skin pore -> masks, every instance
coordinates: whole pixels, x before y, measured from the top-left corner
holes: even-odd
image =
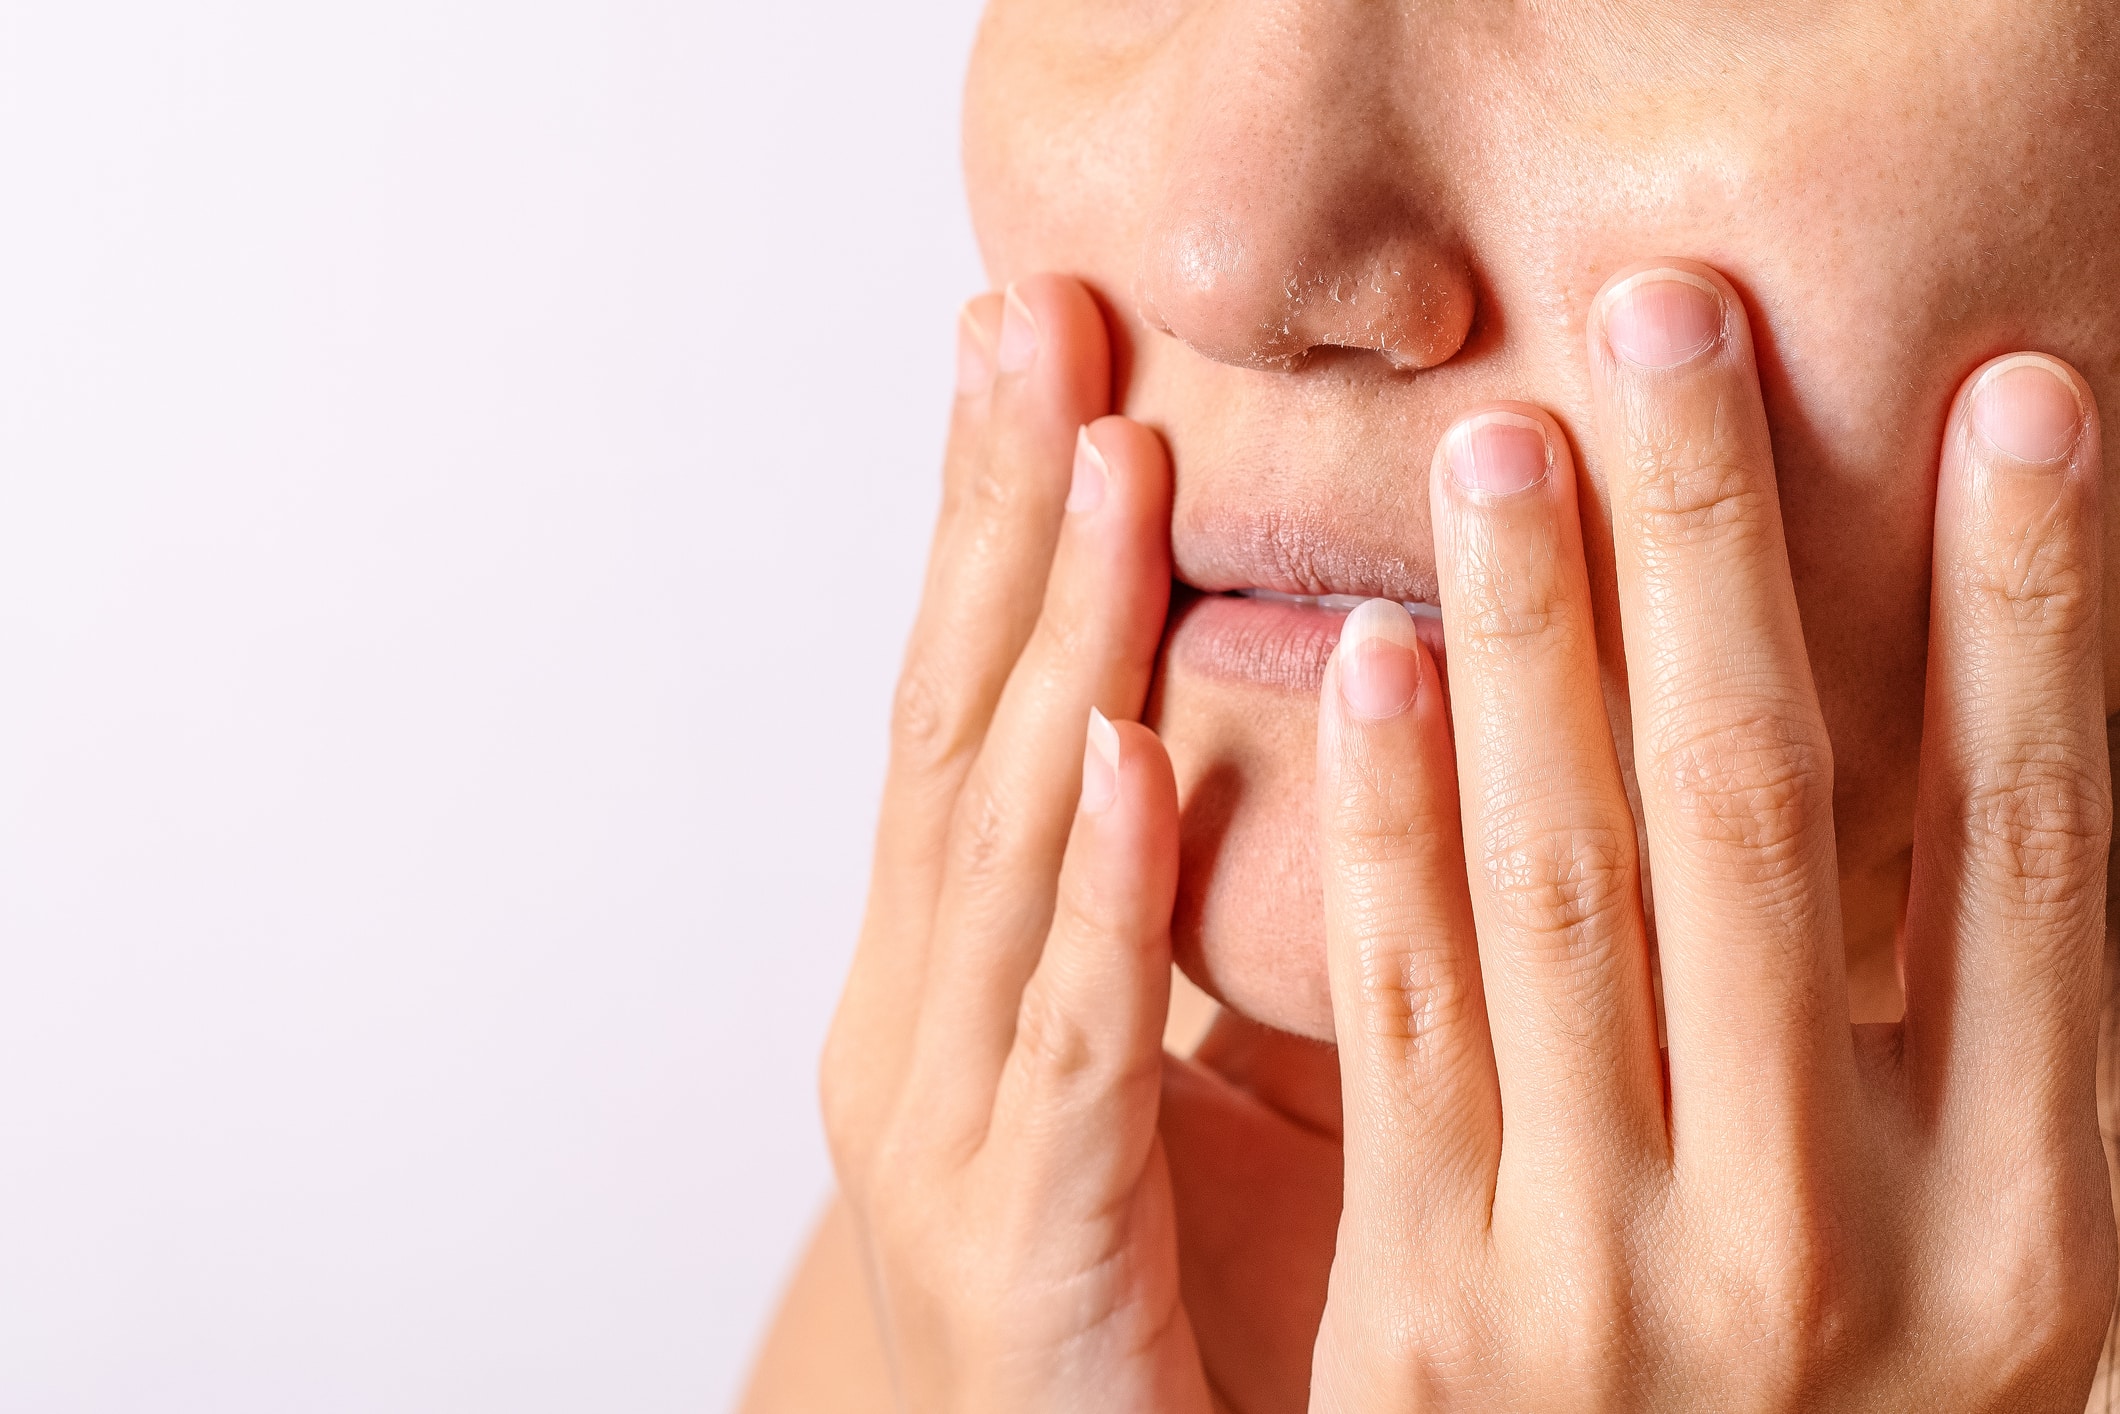
[[[1889,1020],[1902,1008],[1894,941],[1906,896],[1928,637],[1937,455],[1953,393],[1985,359],[2025,347],[2068,360],[2108,410],[2120,399],[2120,37],[2108,6],[2028,3],[1472,4],[1267,3],[1261,0],[996,0],[983,27],[968,86],[965,160],[975,220],[995,286],[1056,270],[1085,283],[1108,330],[1115,408],[1158,433],[1170,456],[1173,614],[1146,714],[1174,764],[1182,845],[1173,931],[1178,964],[1229,1007],[1195,1069],[1167,1073],[1162,1106],[1188,1306],[1206,1364],[1244,1393],[1234,1408],[1300,1408],[1339,1210],[1338,1091],[1330,1052],[1295,1037],[1331,1037],[1315,788],[1317,695],[1339,619],[1329,608],[1229,597],[1230,590],[1437,600],[1428,466],[1447,428],[1471,406],[1516,398],[1546,410],[1584,472],[1582,521],[1605,701],[1637,817],[1608,492],[1584,344],[1594,296],[1618,268],[1652,252],[1693,256],[1728,276],[1751,319],[1803,637],[1833,755],[1834,809],[1851,1015]],[[891,1408],[852,1236],[836,1212],[800,1277],[749,1408]],[[973,320],[991,349],[1001,317],[991,306]],[[2107,630],[2107,706],[2120,657]]]

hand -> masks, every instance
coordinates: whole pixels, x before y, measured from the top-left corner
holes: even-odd
[[[1437,1409],[2082,1410],[2114,1297],[2115,1225],[2096,1122],[2094,1075],[2109,805],[2101,690],[2098,426],[2085,382],[2050,358],[1999,359],[1968,379],[1947,424],[1937,502],[1929,672],[1912,889],[1902,934],[1903,1023],[1849,1027],[1835,873],[1830,745],[1813,694],[1781,530],[1769,439],[1743,306],[1715,272],[1685,263],[1633,271],[1605,288],[1588,321],[1598,443],[1607,472],[1647,868],[1600,695],[1573,463],[1557,423],[1528,405],[1495,405],[1461,421],[1437,449],[1431,484],[1455,743],[1436,675],[1397,605],[1374,601],[1352,615],[1322,690],[1319,753],[1329,956],[1346,1120],[1346,1203],[1314,1365],[1311,1409],[1339,1414]],[[1651,876],[1669,1066],[1660,1063],[1644,873]]]
[[[1129,1410],[1205,1414],[1208,1392],[1179,1287],[1176,1223],[1158,1120],[1177,857],[1177,802],[1170,764],[1154,734],[1137,724],[1167,610],[1170,474],[1161,443],[1141,425],[1103,414],[1109,395],[1109,353],[1099,310],[1078,283],[1042,276],[970,305],[960,332],[960,379],[927,587],[900,683],[868,914],[822,1068],[826,1122],[839,1175],[861,1233],[901,1402],[921,1411]]]

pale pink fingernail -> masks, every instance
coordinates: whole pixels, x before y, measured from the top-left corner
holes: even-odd
[[[1604,324],[1607,342],[1617,357],[1642,368],[1661,369],[1676,367],[1698,357],[1720,341],[1724,325],[1723,298],[1710,282],[1686,272],[1668,269],[1645,272],[1626,280],[1607,297]]]
[[[1109,474],[1109,468],[1102,455],[1088,436],[1087,426],[1078,431],[1071,485],[1065,508],[1072,513],[1085,513],[1095,511],[1104,502]]]
[[[1445,460],[1455,480],[1465,489],[1493,496],[1510,495],[1540,483],[1547,475],[1550,458],[1545,428],[1536,419],[1508,412],[1489,412],[1455,426],[1445,438]]]
[[[991,382],[993,375],[993,362],[980,331],[968,307],[960,311],[957,329],[957,389],[960,395],[974,394],[984,390]]]
[[[1039,329],[1031,312],[1012,284],[1005,291],[1003,317],[998,340],[997,359],[1000,370],[1005,373],[1019,373],[1030,367],[1035,360],[1039,349]]]
[[[1972,425],[1982,440],[1995,449],[2019,461],[2036,464],[2058,463],[2072,452],[2083,434],[2083,410],[2074,385],[2053,361],[2039,355],[2020,355],[1997,364],[1982,377],[1972,396]]]
[[[1343,627],[1337,652],[1339,685],[1343,698],[1355,716],[1375,722],[1397,716],[1413,703],[1418,690],[1420,673],[1413,620],[1402,604],[1390,599],[1369,599],[1350,612]]]
[[[1086,813],[1100,813],[1109,807],[1116,796],[1120,743],[1115,727],[1097,708],[1091,707],[1083,762],[1080,807]]]

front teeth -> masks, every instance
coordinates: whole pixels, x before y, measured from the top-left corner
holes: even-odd
[[[1372,596],[1333,594],[1315,596],[1285,593],[1266,589],[1249,589],[1237,591],[1240,595],[1257,599],[1319,608],[1327,611],[1343,613],[1350,612]],[[1440,609],[1435,604],[1417,601],[1399,601],[1415,617],[1440,618]]]

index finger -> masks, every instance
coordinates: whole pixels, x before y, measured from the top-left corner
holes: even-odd
[[[1763,1147],[1782,1148],[1852,1077],[1832,813],[1832,755],[1812,682],[1786,553],[1771,447],[1747,320],[1734,290],[1717,272],[1692,262],[1664,262],[1622,273],[1597,297],[1589,330],[1599,438],[1610,488],[1616,567],[1669,1038],[1675,1151],[1684,1164],[1687,1134],[1709,1125],[1748,1141],[1718,1149],[1749,1163]]]

